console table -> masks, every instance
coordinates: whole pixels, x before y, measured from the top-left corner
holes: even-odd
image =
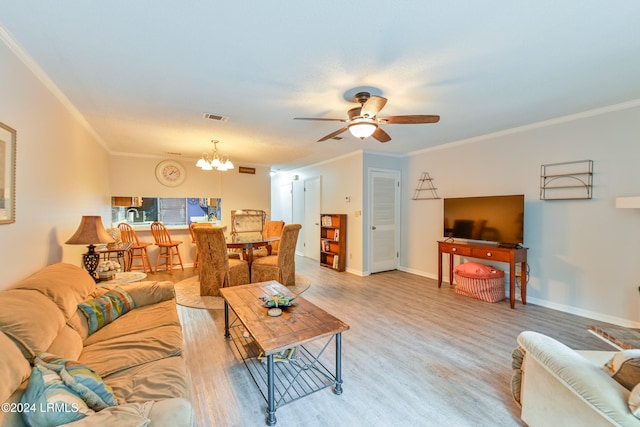
[[[521,263],[521,298],[522,304],[526,304],[526,275],[527,253],[528,248],[518,247],[506,247],[491,245],[480,244],[460,243],[449,241],[438,241],[438,287],[442,286],[442,254],[449,254],[449,283],[453,285],[453,265],[454,255],[509,263],[510,267],[509,286],[510,291],[509,295],[511,308],[513,309],[515,305],[515,267],[516,263]]]

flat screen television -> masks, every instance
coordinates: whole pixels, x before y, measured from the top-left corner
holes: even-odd
[[[449,238],[455,238],[493,242],[507,246],[516,246],[524,243],[523,235],[524,227],[524,195],[506,195],[500,196],[450,198],[444,198],[444,237]]]

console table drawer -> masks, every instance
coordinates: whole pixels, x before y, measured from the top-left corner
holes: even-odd
[[[441,243],[440,248],[441,252],[453,254],[463,256],[471,256],[471,248],[467,246],[463,246],[454,244],[445,244]]]
[[[510,262],[510,253],[498,249],[492,248],[471,248],[471,252],[470,256],[472,257],[506,262]]]

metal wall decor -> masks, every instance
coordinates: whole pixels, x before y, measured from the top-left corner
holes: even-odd
[[[440,198],[437,192],[437,188],[434,187],[433,182],[433,178],[431,178],[428,172],[423,172],[418,180],[418,185],[411,200],[427,200],[440,199]]]
[[[540,200],[567,200],[588,199],[592,199],[593,181],[593,160],[581,160],[577,161],[547,164],[541,165],[540,180]]]

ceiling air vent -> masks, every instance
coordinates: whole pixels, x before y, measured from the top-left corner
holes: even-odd
[[[226,122],[227,120],[228,122],[228,117],[227,117],[205,112],[205,113],[202,114],[202,118]]]

